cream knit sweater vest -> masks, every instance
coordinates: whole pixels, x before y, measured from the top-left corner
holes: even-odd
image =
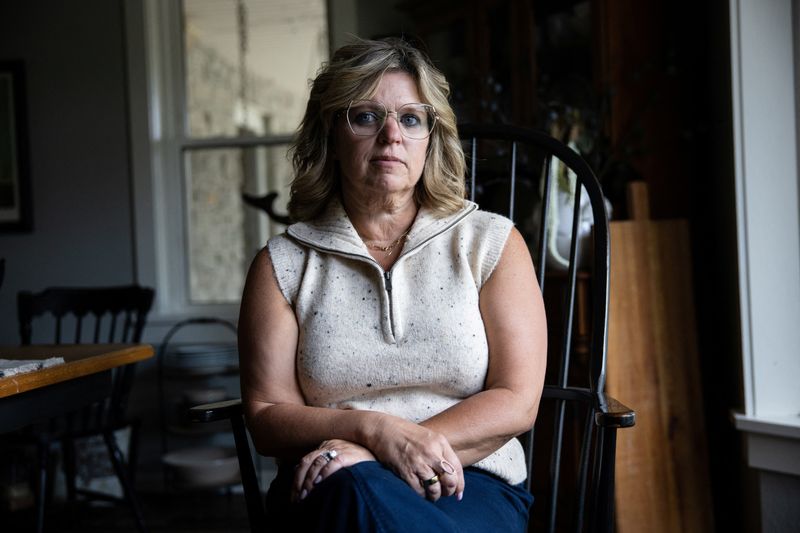
[[[372,258],[339,202],[333,202],[323,217],[313,222],[290,225],[286,233],[269,240],[268,248],[280,289],[295,311],[299,327],[296,375],[308,406],[381,411],[419,423],[483,389],[489,356],[483,321],[478,308],[479,291],[496,266],[513,223],[504,217],[477,210],[477,206],[469,201],[458,213],[442,218],[423,208],[419,211],[397,263],[386,273]],[[525,457],[519,441],[514,438],[498,450],[474,465],[494,474],[514,485],[526,479]]]

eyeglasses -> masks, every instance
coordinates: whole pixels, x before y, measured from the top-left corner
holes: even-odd
[[[388,114],[393,113],[403,135],[410,139],[422,140],[430,136],[438,117],[435,110],[431,105],[419,103],[409,103],[402,106],[393,112],[388,111],[382,103],[370,100],[360,100],[358,101],[351,101],[346,111],[348,125],[353,134],[357,136],[372,136],[377,134],[384,128]]]

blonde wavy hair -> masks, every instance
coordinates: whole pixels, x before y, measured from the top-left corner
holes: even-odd
[[[427,156],[422,175],[416,187],[415,198],[419,205],[424,205],[443,215],[453,213],[462,207],[465,195],[465,159],[457,131],[455,115],[448,101],[450,90],[444,75],[434,67],[426,55],[402,39],[388,38],[380,40],[359,39],[338,49],[328,63],[324,64],[313,81],[305,113],[290,151],[294,170],[288,206],[291,221],[307,221],[319,216],[334,196],[338,194],[340,185],[339,170],[333,156],[333,127],[338,116],[353,100],[367,99],[375,92],[383,74],[392,71],[406,72],[415,80],[422,102],[434,106],[438,119],[430,137]]]

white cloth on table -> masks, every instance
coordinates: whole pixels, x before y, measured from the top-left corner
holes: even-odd
[[[27,373],[65,363],[64,357],[51,357],[44,359],[23,360],[15,359],[0,359],[0,378],[4,377],[8,377],[20,374]]]

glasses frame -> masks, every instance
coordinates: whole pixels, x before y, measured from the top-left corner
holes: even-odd
[[[397,123],[402,136],[411,140],[424,140],[430,137],[438,121],[438,114],[432,105],[419,102],[411,102],[400,105],[398,109],[402,109],[407,106],[412,105],[422,106],[430,109],[433,119],[426,136],[420,138],[410,137],[407,135],[399,121],[399,115],[397,111],[389,111],[383,103],[378,101],[365,99],[359,100],[351,100],[346,109],[342,112],[345,116],[348,127],[352,134],[359,137],[371,137],[380,134],[384,128],[387,120],[390,114],[394,114],[394,119]],[[380,126],[375,133],[365,134],[361,134],[356,132],[351,122],[349,113],[353,104],[367,102],[373,103],[381,107],[385,112]]]

